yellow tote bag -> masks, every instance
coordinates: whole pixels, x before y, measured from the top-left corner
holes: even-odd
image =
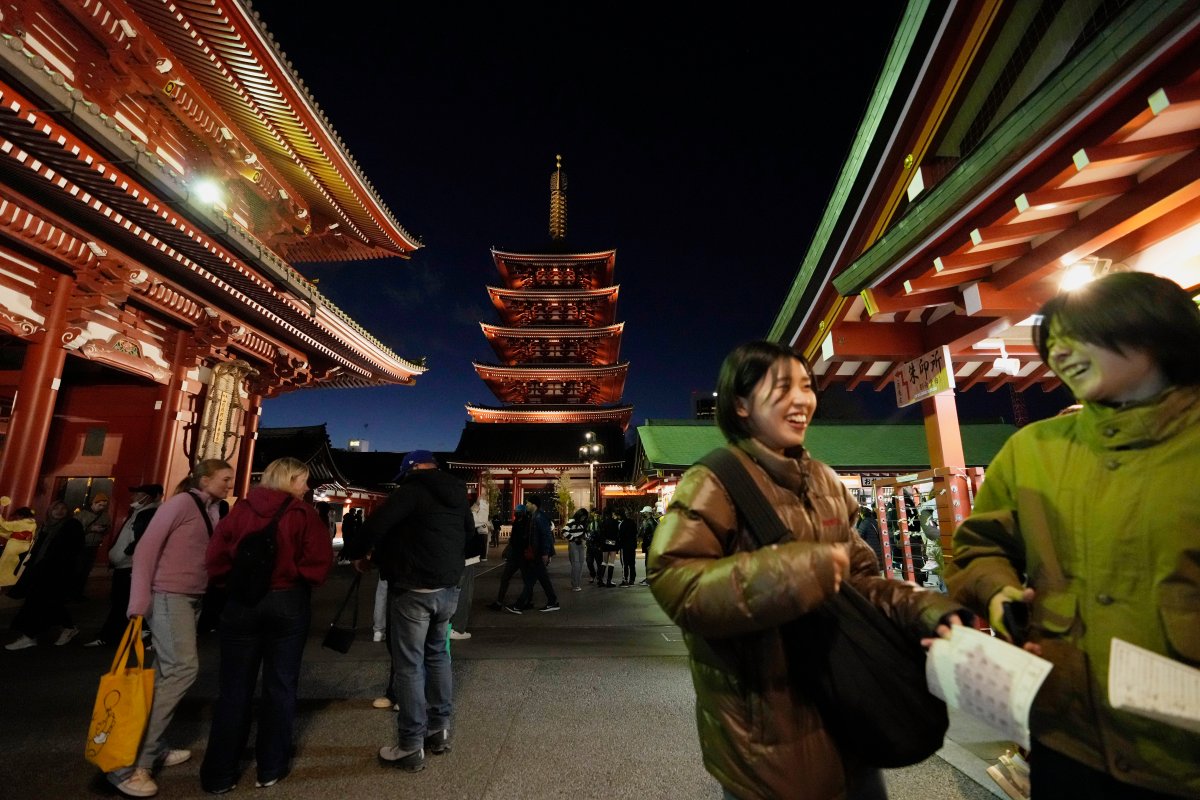
[[[86,759],[106,772],[134,765],[149,716],[153,694],[154,672],[144,667],[144,650],[141,634],[143,617],[135,616],[130,620],[109,672],[101,677],[88,732],[85,753]],[[136,655],[136,666],[130,666],[128,662],[131,648]]]

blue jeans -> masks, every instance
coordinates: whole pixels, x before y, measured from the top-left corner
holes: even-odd
[[[311,619],[310,589],[306,584],[285,590],[271,591],[257,606],[249,607],[230,596],[223,611],[219,628],[221,648],[219,676],[220,692],[213,710],[213,718],[201,774],[202,786],[208,791],[222,790],[236,783],[239,776],[239,760],[247,742],[251,721],[251,710],[260,667],[262,671],[262,692],[255,747],[258,781],[265,782],[287,776],[292,747],[295,711],[301,662]]]
[[[453,684],[448,642],[448,624],[457,607],[460,591],[458,586],[423,592],[392,588],[389,592],[389,638],[392,662],[392,696],[399,709],[397,717],[398,745],[403,752],[411,752],[423,747],[425,738],[429,733],[449,729],[453,697]]]

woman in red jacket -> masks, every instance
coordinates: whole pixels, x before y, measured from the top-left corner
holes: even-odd
[[[208,547],[206,561],[210,582],[224,584],[233,570],[239,543],[248,535],[268,528],[276,517],[276,559],[270,579],[270,592],[254,605],[232,593],[223,610],[219,628],[221,644],[220,689],[201,772],[204,790],[219,794],[233,789],[239,777],[239,759],[249,734],[251,706],[260,665],[263,677],[262,698],[255,747],[258,787],[273,785],[288,774],[300,667],[311,619],[311,589],[324,583],[334,559],[328,529],[313,507],[304,501],[309,473],[307,467],[295,458],[281,458],[267,465],[260,484],[252,489],[217,526]]]

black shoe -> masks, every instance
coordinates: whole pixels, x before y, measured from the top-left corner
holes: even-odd
[[[493,601],[485,606],[487,608],[491,610],[500,611],[504,610],[504,605],[497,601]]]
[[[419,748],[411,753],[404,754],[398,746],[389,746],[379,749],[378,758],[382,764],[399,768],[407,772],[417,772],[422,770],[426,767],[423,749]]]
[[[435,755],[439,755],[443,754],[451,749],[450,740],[450,734],[448,728],[428,734],[424,740],[424,747],[431,753]]]

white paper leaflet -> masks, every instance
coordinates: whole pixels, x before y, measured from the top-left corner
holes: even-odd
[[[1033,700],[1052,667],[1051,663],[1020,648],[969,627],[954,625],[950,639],[937,639],[930,649],[926,662],[927,683],[931,692],[945,701],[949,706],[962,710],[991,726],[1025,748],[1030,746],[1029,715]]]
[[[1114,637],[1111,642],[1108,689],[1110,705],[1114,708],[1161,721],[1174,726],[1200,733],[1200,670]]]

